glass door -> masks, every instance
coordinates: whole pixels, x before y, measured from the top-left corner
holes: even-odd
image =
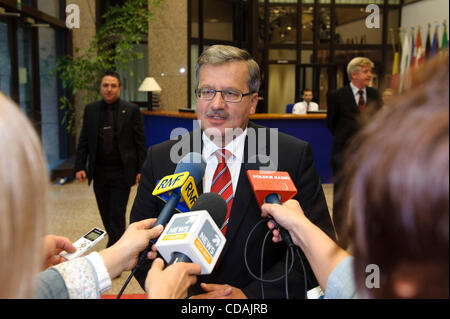
[[[18,65],[19,87],[19,103],[20,107],[27,115],[30,119],[34,119],[32,100],[32,75],[31,54],[32,50],[31,43],[31,29],[20,25],[17,30]]]
[[[11,95],[11,62],[10,47],[9,30],[9,26],[6,22],[0,21],[0,91],[9,96]]]

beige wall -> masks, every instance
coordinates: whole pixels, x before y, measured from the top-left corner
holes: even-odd
[[[149,75],[155,78],[162,90],[160,103],[163,110],[176,110],[181,107],[188,107],[187,93],[188,77],[187,71],[188,65],[187,22],[188,16],[188,0],[164,0],[158,9],[149,8],[155,13],[155,18],[149,24],[149,34],[148,38],[149,62],[148,69]],[[181,68],[185,68],[186,72],[183,74],[179,73]]]
[[[154,13],[154,17],[149,24],[148,49],[148,76],[154,77],[162,89],[161,96],[161,107],[165,110],[176,110],[181,107],[188,107],[187,95],[188,75],[187,71],[188,63],[187,24],[188,0],[164,0],[159,8],[149,8]],[[80,10],[80,29],[73,29],[73,47],[78,49],[85,50],[89,48],[90,43],[95,35],[96,29],[95,16],[96,18],[95,2],[91,0],[68,0],[66,4],[75,4],[79,6]],[[80,124],[84,106],[81,102],[81,98],[79,94],[76,98],[77,112],[77,117]],[[179,73],[181,68],[185,68],[186,72],[183,74]],[[81,125],[78,125],[78,133]]]
[[[268,106],[268,113],[286,113],[286,105],[291,103],[295,103],[295,66],[288,64],[273,64],[269,66],[269,72],[270,76],[269,80],[268,97],[269,95]]]
[[[96,14],[95,1],[89,0],[67,0],[67,5],[71,4],[75,4],[79,6],[80,12],[80,29],[72,29],[72,38],[73,42],[74,56],[78,55],[75,51],[76,48],[80,49],[80,53],[84,50],[88,49],[92,40],[96,33]],[[84,106],[81,100],[81,93],[78,93],[75,97],[75,101],[77,112],[77,140],[81,129],[81,122]]]
[[[73,45],[74,49],[77,48],[84,50],[89,48],[90,43],[95,35],[96,31],[96,14],[95,1],[89,0],[67,0],[67,5],[71,4],[75,4],[79,6],[80,10],[80,29],[72,29],[73,35]],[[75,51],[74,53],[75,57],[76,55]]]

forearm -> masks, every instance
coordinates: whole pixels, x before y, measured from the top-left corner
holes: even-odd
[[[39,274],[36,278],[36,288],[32,297],[42,299],[64,299],[68,298],[73,299],[96,299],[100,297],[100,294],[107,290],[111,287],[111,281],[108,273],[104,266],[102,258],[95,251],[87,256],[71,260],[57,265]]]
[[[127,262],[122,260],[123,253],[116,251],[115,250],[114,245],[110,247],[105,249],[99,252],[99,254],[102,258],[105,266],[111,278],[114,278],[118,276],[124,271],[125,267],[124,264]]]
[[[293,231],[295,239],[294,240],[302,250],[307,258],[312,269],[322,289],[325,290],[328,277],[335,267],[345,258],[350,255],[346,251],[339,247],[331,238],[315,225],[306,218],[302,218],[295,226]]]

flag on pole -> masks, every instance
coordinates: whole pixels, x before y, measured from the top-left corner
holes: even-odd
[[[436,55],[439,49],[438,38],[438,25],[436,25],[435,30],[433,36],[432,44],[431,48],[431,52],[430,57],[432,57]]]
[[[391,88],[395,94],[397,94],[399,89],[399,80],[398,67],[399,57],[399,53],[398,51],[394,53],[394,58],[392,72],[390,89]]]
[[[448,44],[447,27],[446,22],[444,22],[444,28],[442,41],[441,48],[442,52],[444,50],[448,50]]]
[[[392,43],[394,54],[391,79],[390,87],[396,95],[398,93],[399,83],[398,68],[400,43],[397,47],[396,43],[396,39],[392,27],[390,30],[392,38]]]
[[[425,49],[425,58],[428,59],[430,58],[431,54],[431,37],[430,35],[431,25],[432,24],[428,23],[428,29],[426,42]]]
[[[411,49],[410,62],[410,66],[413,68],[415,64],[415,48],[414,31],[414,27],[412,27],[411,32]]]
[[[402,42],[402,53],[400,65],[400,78],[399,93],[401,94],[404,88],[405,84],[405,77],[410,67],[410,58],[411,52],[410,39],[410,35],[408,32],[404,32],[404,38]]]
[[[424,54],[421,41],[421,37],[420,26],[419,26],[416,40],[415,45],[415,67],[417,67],[424,62]]]

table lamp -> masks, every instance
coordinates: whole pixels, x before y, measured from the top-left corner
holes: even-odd
[[[152,111],[152,93],[155,92],[161,92],[161,88],[153,77],[147,77],[143,82],[139,88],[138,91],[144,92],[148,92],[148,110]]]

